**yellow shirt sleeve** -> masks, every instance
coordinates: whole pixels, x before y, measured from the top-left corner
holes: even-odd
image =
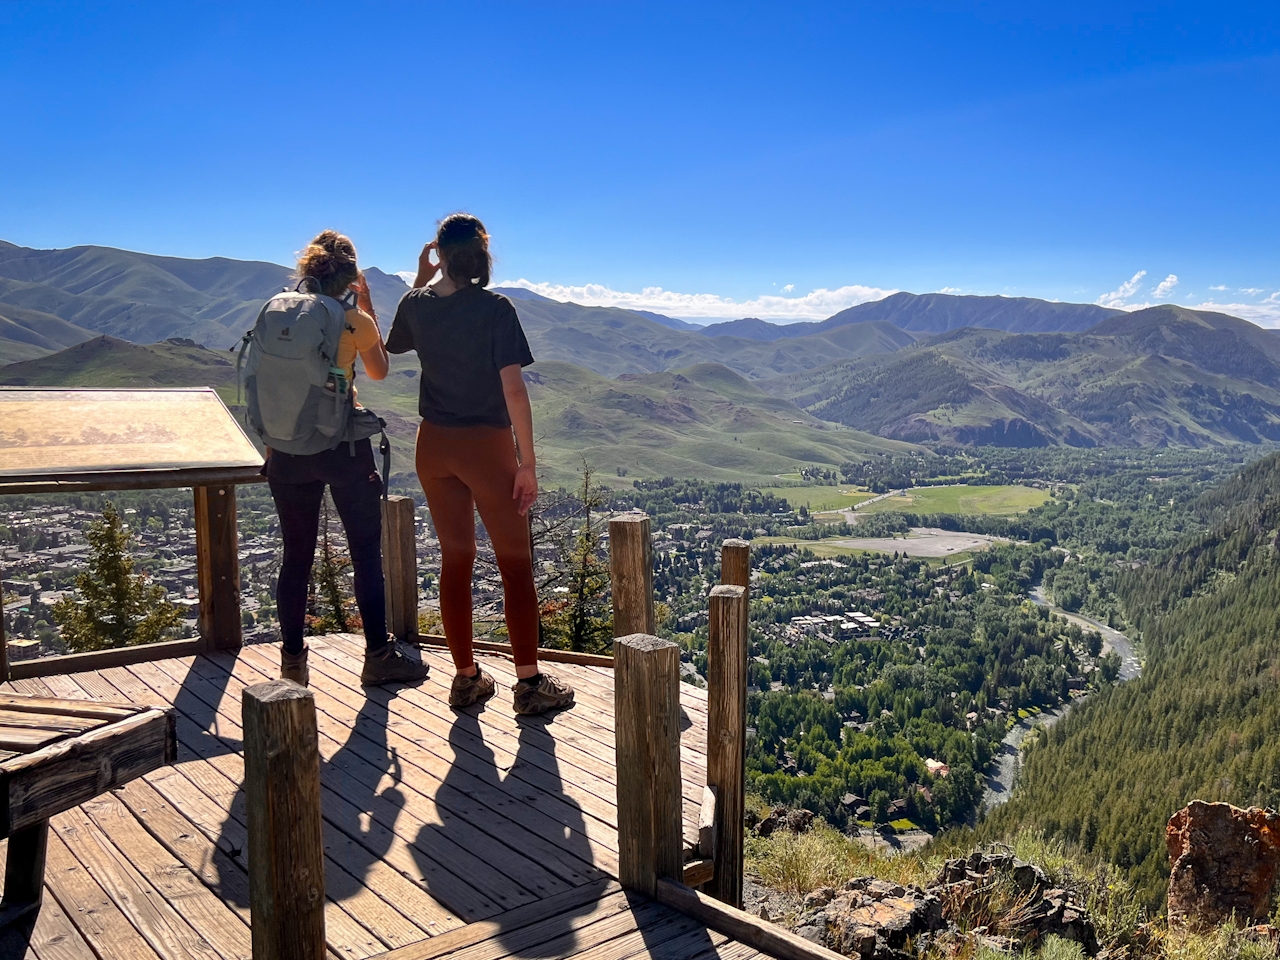
[[[375,319],[358,309],[346,310],[347,329],[343,332],[338,348],[337,366],[345,370],[349,381],[353,378],[355,357],[359,354],[374,347],[382,338]]]

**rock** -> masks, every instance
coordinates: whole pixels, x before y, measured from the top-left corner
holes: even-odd
[[[806,895],[803,901],[803,909],[807,911],[813,909],[827,905],[834,899],[836,892],[833,888],[827,887],[823,887]]]
[[[1166,841],[1171,867],[1168,897],[1169,923],[1198,927],[1215,927],[1234,915],[1240,921],[1266,921],[1280,858],[1280,815],[1254,806],[1246,810],[1228,804],[1194,801],[1171,817],[1166,828]]]
[[[781,805],[776,807],[755,826],[755,832],[762,837],[770,836],[779,829],[786,829],[794,833],[801,833],[808,829],[812,824],[815,815],[811,811],[803,809],[790,809]]]
[[[908,941],[945,926],[940,901],[934,896],[916,888],[909,888],[879,880],[871,880],[865,884],[865,891],[847,890],[838,894],[824,909],[829,929],[826,945],[847,955],[855,955],[864,960],[889,960],[900,955]]]

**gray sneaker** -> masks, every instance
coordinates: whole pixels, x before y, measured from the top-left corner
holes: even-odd
[[[448,700],[449,706],[457,708],[465,708],[489,699],[495,693],[495,683],[492,677],[487,674],[477,665],[477,673],[472,676],[456,675],[452,683]]]
[[[406,647],[397,639],[390,639],[382,652],[374,654],[366,654],[360,682],[364,685],[379,685],[396,682],[412,683],[425,679],[430,668],[419,660],[408,655]]]
[[[537,715],[553,709],[559,709],[571,706],[575,700],[575,694],[573,688],[552,674],[542,672],[536,685],[522,680],[512,687],[514,698],[514,709],[517,714],[528,715]]]
[[[281,649],[281,664],[280,673],[281,679],[287,679],[304,686],[309,684],[308,649],[305,645],[299,654],[292,655]]]

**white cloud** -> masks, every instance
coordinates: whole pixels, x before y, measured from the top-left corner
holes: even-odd
[[[1141,280],[1146,276],[1147,270],[1140,270],[1128,281],[1122,283],[1118,289],[1098,297],[1095,303],[1100,306],[1115,308],[1125,308],[1127,301],[1137,292],[1141,285]]]
[[[405,284],[411,287],[417,277],[416,273],[412,271],[399,271],[394,274],[404,280]]]
[[[782,292],[788,294],[794,292],[795,286],[796,285],[788,283],[782,288]]]
[[[740,301],[710,293],[683,293],[650,286],[638,292],[618,291],[601,284],[569,285],[535,282],[523,279],[498,282],[494,286],[521,287],[555,300],[572,302],[584,305],[646,310],[682,318],[754,317],[782,322],[823,319],[857,304],[881,299],[898,291],[860,285],[849,285],[834,289],[818,289],[802,295],[789,297],[770,295]]]
[[[1230,303],[1220,303],[1209,301],[1197,304],[1186,304],[1190,309],[1217,312],[1226,314],[1244,319],[1263,327],[1272,328],[1280,327],[1280,299],[1269,298],[1260,304]]]
[[[1219,292],[1226,291],[1227,287],[1224,285],[1215,285],[1209,287],[1210,290],[1219,291]]]
[[[1179,283],[1178,277],[1173,274],[1169,274],[1166,278],[1157,285],[1154,290],[1153,295],[1157,301],[1165,299]]]
[[[935,292],[942,294],[953,295],[957,295],[962,292],[962,288],[947,286]]]
[[[1239,292],[1243,293],[1249,296],[1257,296],[1265,292],[1264,288],[1241,288]]]

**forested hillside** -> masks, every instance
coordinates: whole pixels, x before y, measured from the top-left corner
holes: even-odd
[[[1141,626],[1147,661],[1142,678],[1103,692],[1056,727],[1027,753],[1014,800],[994,814],[983,829],[990,834],[1010,833],[1030,823],[1125,868],[1153,907],[1163,899],[1167,870],[1163,827],[1170,814],[1193,798],[1270,806],[1280,805],[1280,622],[1280,559],[1276,558],[1280,528],[1280,455],[1271,455],[1194,503],[1192,510],[1211,523],[1209,532],[1194,536],[1157,563],[1122,576],[1118,590],[1127,617]]]

